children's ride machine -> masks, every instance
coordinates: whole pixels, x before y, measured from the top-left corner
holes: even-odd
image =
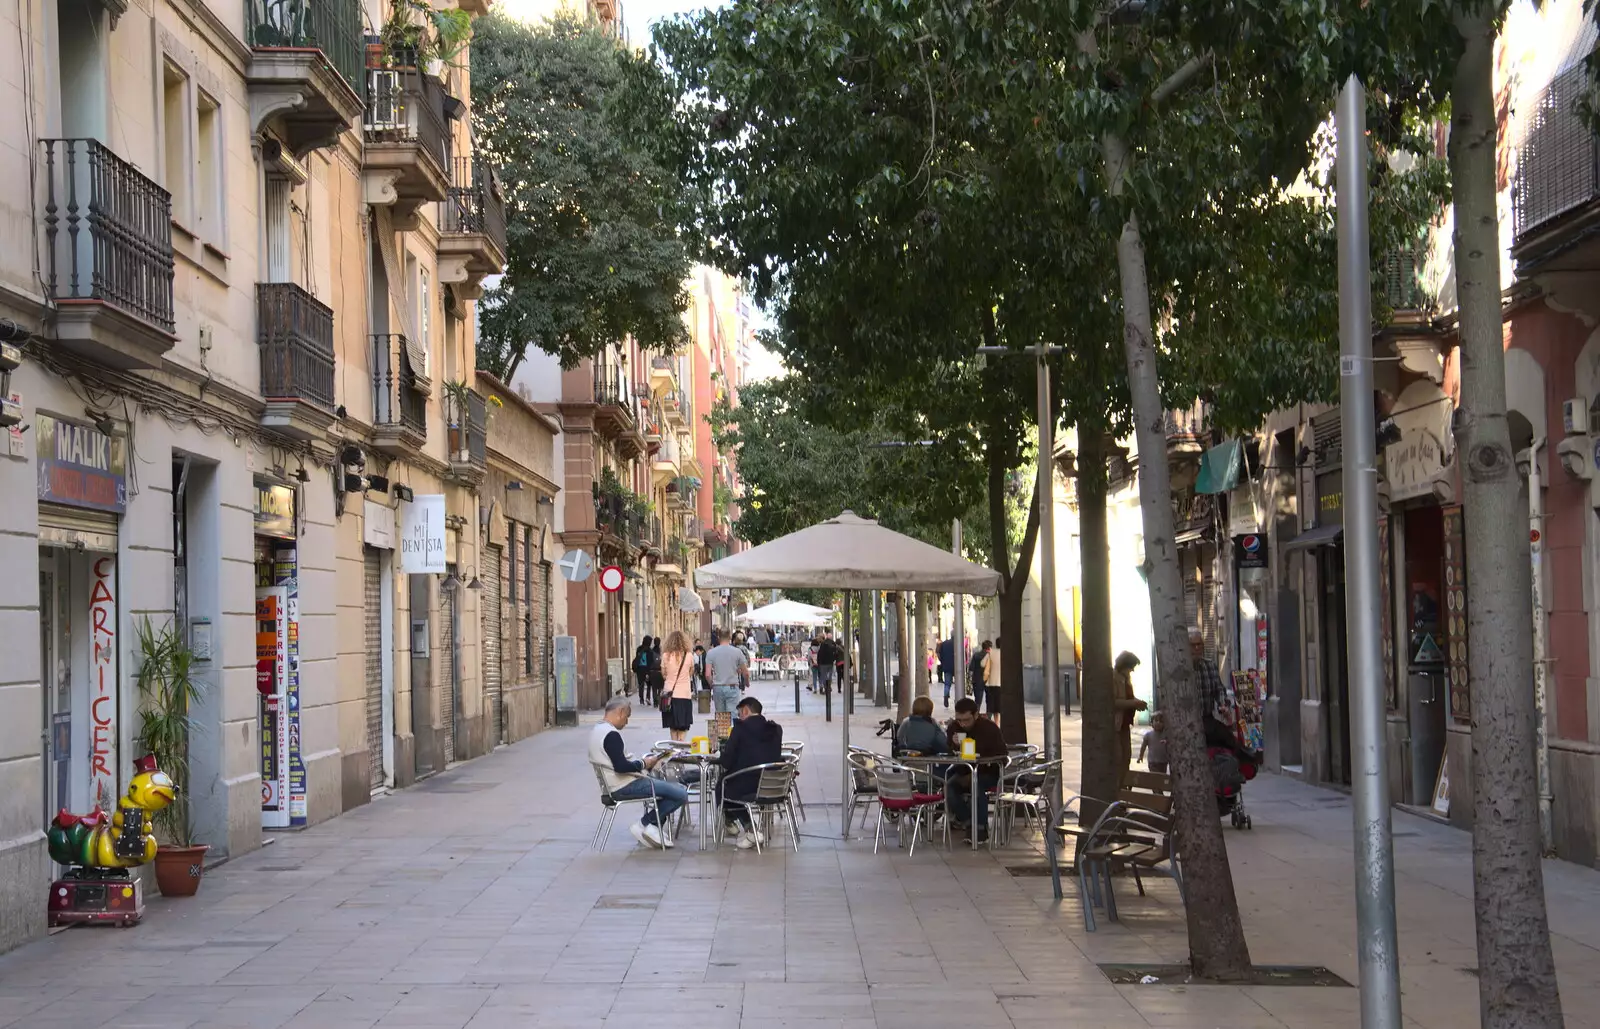
[[[153,832],[153,815],[171,803],[177,790],[171,778],[157,767],[153,756],[147,755],[135,761],[135,773],[114,814],[108,815],[98,807],[86,815],[74,815],[62,809],[51,823],[47,835],[50,858],[69,869],[51,884],[48,906],[48,924],[52,927],[81,923],[101,923],[129,926],[139,923],[144,909],[140,882],[129,870],[154,859],[158,845]]]

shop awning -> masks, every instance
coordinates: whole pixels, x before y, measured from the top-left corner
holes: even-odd
[[[1202,455],[1195,486],[1195,494],[1216,494],[1229,492],[1237,485],[1242,459],[1242,446],[1239,440],[1229,440],[1207,450]]]
[[[1283,544],[1282,548],[1285,553],[1295,551],[1336,544],[1342,536],[1343,530],[1342,524],[1329,524],[1307,530],[1291,540]]]

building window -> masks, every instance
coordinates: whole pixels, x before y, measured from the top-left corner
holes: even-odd
[[[199,92],[196,110],[195,184],[195,228],[207,242],[220,249],[224,249],[225,235],[222,134],[220,125],[221,113],[219,103],[203,92]]]
[[[507,556],[506,581],[507,599],[510,604],[514,606],[517,600],[517,533],[513,522],[508,532],[506,551]]]
[[[163,74],[163,95],[162,118],[164,169],[164,185],[171,196],[171,215],[174,220],[186,226],[190,225],[192,168],[189,158],[189,79],[181,71],[170,64],[165,64]]]
[[[524,632],[524,674],[531,676],[533,671],[534,641],[532,604],[527,604],[526,608]],[[532,527],[527,527],[523,533],[523,551],[524,597],[531,597],[532,589]]]

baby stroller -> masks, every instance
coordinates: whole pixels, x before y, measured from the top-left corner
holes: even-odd
[[[1235,829],[1252,829],[1251,819],[1245,808],[1243,793],[1244,785],[1256,777],[1260,761],[1259,756],[1245,748],[1236,733],[1214,718],[1207,716],[1204,721],[1208,756],[1211,762],[1219,816],[1228,815]]]

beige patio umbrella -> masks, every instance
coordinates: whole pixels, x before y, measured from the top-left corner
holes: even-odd
[[[844,635],[847,648],[852,638],[850,591],[865,590],[948,592],[993,597],[1000,589],[999,573],[858,516],[847,510],[837,517],[701,567],[694,572],[696,588],[758,589],[811,588],[845,590]],[[841,835],[848,839],[850,802],[853,785],[848,758],[852,691],[848,680],[840,685],[846,704],[843,723]]]

